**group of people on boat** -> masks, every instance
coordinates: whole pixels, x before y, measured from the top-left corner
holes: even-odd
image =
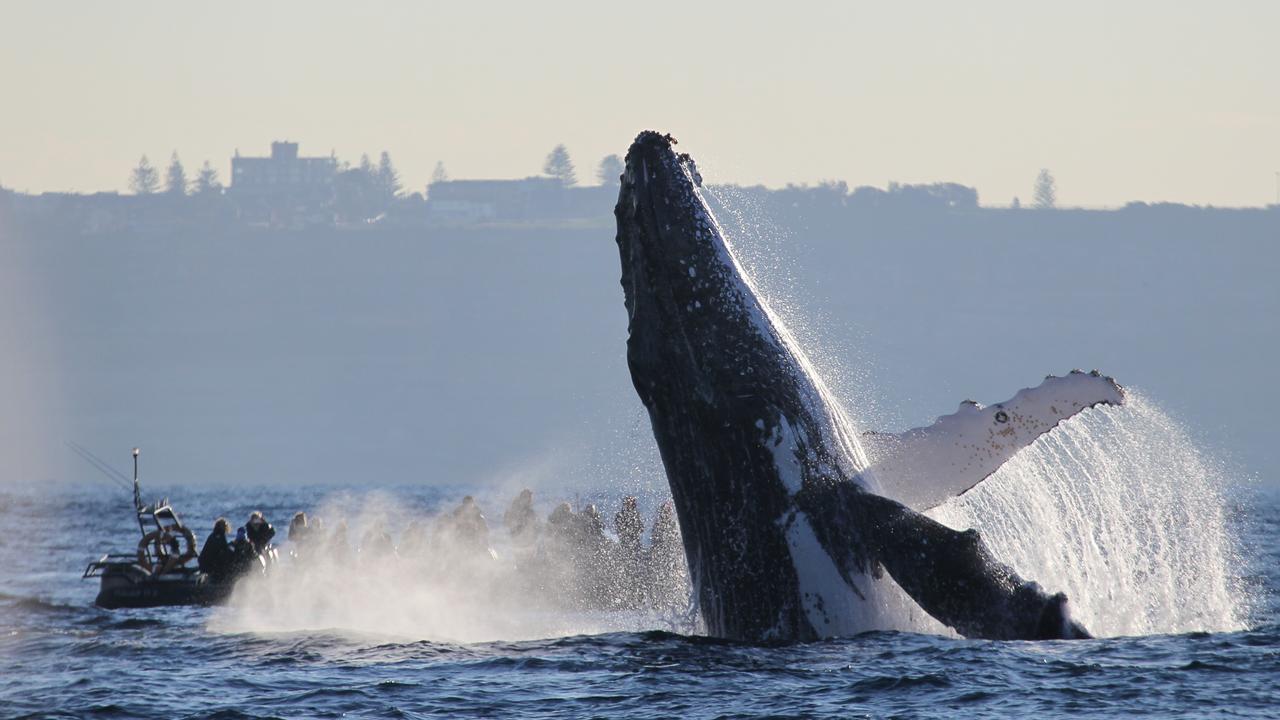
[[[467,495],[455,508],[436,517],[434,522],[413,518],[394,541],[383,519],[374,519],[353,548],[345,519],[329,529],[318,519],[297,511],[288,525],[286,550],[293,562],[303,566],[326,562],[340,568],[374,567],[386,562],[449,574],[456,579],[498,565],[514,570],[513,578],[529,591],[555,595],[579,607],[627,609],[661,605],[677,606],[687,601],[687,577],[677,522],[670,501],[659,505],[645,542],[646,525],[635,496],[626,496],[612,519],[612,534],[595,503],[575,510],[569,502],[561,502],[544,518],[536,511],[532,490],[525,488],[514,499],[501,517],[501,537],[492,537],[488,521],[474,497]],[[215,583],[226,583],[252,571],[262,572],[279,558],[272,541],[277,533],[261,512],[253,512],[232,538],[228,519],[218,518],[199,555],[199,568]],[[495,539],[503,554],[494,550]]]
[[[511,506],[517,512],[513,519],[511,509],[504,517],[504,524],[515,542],[536,548],[534,566],[554,584],[569,590],[580,606],[622,609],[681,605],[687,598],[687,578],[679,530],[670,501],[660,504],[652,521],[648,545],[644,544],[645,524],[635,496],[624,497],[614,517],[612,537],[607,531],[604,517],[593,503],[575,512],[568,502],[558,504],[543,524],[535,521],[528,511],[532,499],[526,490]]]
[[[218,518],[198,557],[199,569],[210,577],[210,581],[217,583],[229,582],[256,567],[264,568],[273,557],[274,550],[271,543],[276,532],[262,513],[255,510],[244,525],[237,529],[234,540],[229,539],[230,523],[225,517]]]

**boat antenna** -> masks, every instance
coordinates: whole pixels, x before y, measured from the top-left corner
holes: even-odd
[[[141,500],[139,479],[138,474],[138,458],[140,453],[140,449],[136,447],[132,451],[134,468],[133,485],[133,493],[134,503],[140,530],[145,537],[146,531],[142,518],[143,510],[143,505]]]

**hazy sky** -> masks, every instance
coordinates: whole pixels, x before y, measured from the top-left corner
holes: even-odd
[[[227,180],[231,153],[265,154],[273,138],[299,141],[303,153],[357,160],[361,152],[390,151],[410,189],[421,189],[439,159],[454,179],[535,175],[551,146],[563,141],[588,182],[600,157],[624,150],[637,130],[653,127],[674,133],[714,180],[782,185],[841,178],[853,185],[947,180],[974,185],[987,205],[1028,198],[1039,167],[1052,169],[1064,205],[1117,205],[1132,199],[1243,206],[1275,202],[1280,161],[1280,4],[1273,0],[1197,2],[801,2],[694,4],[683,2],[378,2],[61,3],[0,1],[0,185],[26,191],[124,189],[130,169],[144,152],[161,165],[175,148],[190,169],[209,159]]]

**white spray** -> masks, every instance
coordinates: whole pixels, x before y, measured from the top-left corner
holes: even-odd
[[[656,552],[651,544],[639,560],[625,558],[614,542],[583,553],[573,541],[554,534],[544,523],[536,533],[537,540],[517,545],[502,527],[501,510],[488,516],[489,542],[497,551],[448,530],[448,514],[432,518],[406,509],[392,495],[373,493],[363,497],[339,496],[322,502],[312,517],[325,517],[325,533],[305,543],[283,543],[284,558],[267,572],[240,580],[228,605],[213,616],[210,629],[227,632],[338,632],[391,638],[465,643],[655,629],[694,632],[697,628],[688,608],[688,582],[677,534],[665,547],[672,552]],[[480,505],[493,510],[506,504],[481,498]],[[340,523],[346,542],[333,541]],[[394,538],[395,550],[381,537],[384,532]]]
[[[1226,480],[1196,447],[1184,429],[1140,394],[1130,391],[1126,406],[1091,409],[1035,442],[975,489],[928,513],[953,528],[976,527],[993,553],[1024,576],[1069,596],[1072,615],[1097,636],[1240,630],[1248,620],[1251,601],[1238,582],[1244,566],[1226,510]]]

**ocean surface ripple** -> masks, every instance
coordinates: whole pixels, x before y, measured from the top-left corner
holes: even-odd
[[[97,584],[79,579],[86,563],[106,551],[131,548],[137,531],[121,498],[97,491],[68,496],[1,492],[0,496],[0,675],[0,716],[40,718],[461,717],[814,717],[1201,716],[1275,717],[1280,697],[1280,493],[1239,490],[1233,513],[1246,552],[1241,580],[1259,592],[1255,615],[1243,631],[1122,637],[1072,642],[986,642],[898,632],[874,632],[847,639],[776,647],[752,646],[654,630],[462,644],[334,627],[301,631],[235,630],[235,607],[105,611],[92,606]],[[259,506],[281,527],[290,512],[316,502],[313,489],[173,491],[173,500],[202,535],[214,514],[238,517]],[[422,499],[426,506],[451,499],[441,495]],[[412,489],[423,497],[440,491]]]

